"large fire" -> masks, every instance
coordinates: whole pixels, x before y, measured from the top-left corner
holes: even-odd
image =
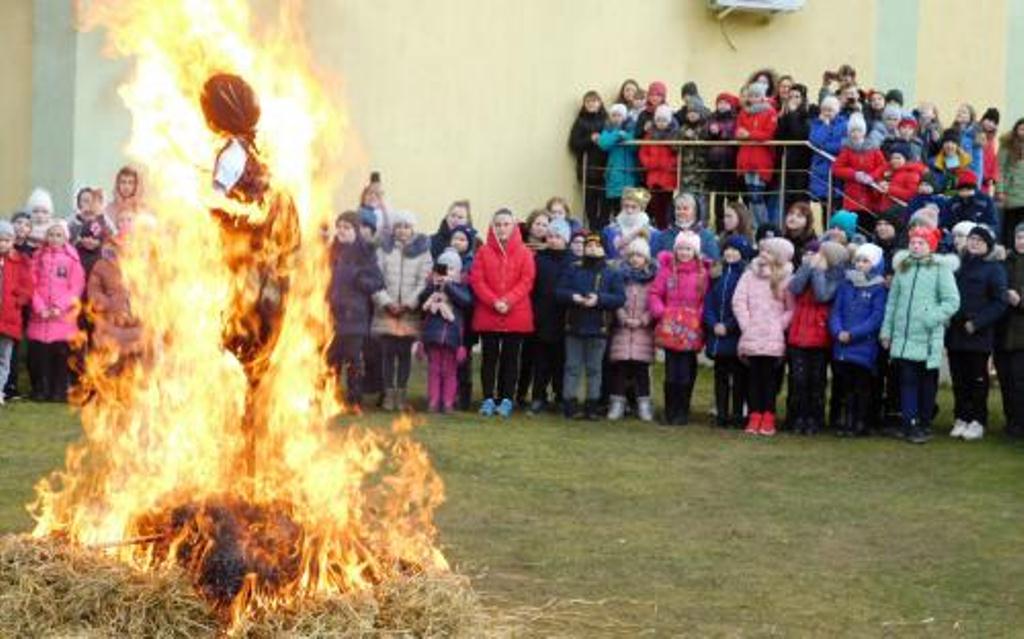
[[[312,70],[294,2],[282,2],[275,28],[260,28],[244,0],[93,0],[80,6],[84,28],[105,27],[114,54],[135,59],[133,76],[119,92],[134,120],[127,154],[145,170],[147,215],[137,220],[119,260],[135,314],[143,324],[141,356],[96,349],[89,354],[83,384],[91,393],[80,409],[85,438],[68,450],[65,469],[40,482],[31,509],[37,521],[34,536],[59,536],[75,543],[104,549],[143,571],[181,565],[212,604],[235,620],[254,611],[290,606],[306,597],[350,592],[418,570],[448,567],[436,545],[433,512],[443,498],[443,487],[423,448],[408,438],[409,421],[398,421],[390,432],[353,425],[331,426],[343,407],[323,354],[332,334],[324,295],[329,282],[328,249],[320,230],[331,218],[331,196],[338,183],[346,118]],[[259,97],[262,112],[255,143],[270,175],[270,192],[261,202],[246,204],[215,197],[210,185],[213,157],[225,142],[206,126],[199,100],[206,79],[221,72],[245,77]],[[272,335],[255,355],[233,348],[228,338],[254,308],[252,281],[272,262],[272,276],[284,284]],[[246,250],[230,238],[214,209],[257,226],[282,209],[289,215],[287,235],[271,244],[281,250],[269,262],[265,250]]]

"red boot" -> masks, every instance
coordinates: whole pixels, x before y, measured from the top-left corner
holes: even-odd
[[[766,412],[762,414],[759,433],[764,436],[773,436],[776,434],[775,417],[774,413]]]
[[[756,435],[760,433],[762,421],[762,413],[752,412],[748,416],[748,422],[744,432],[751,435]]]

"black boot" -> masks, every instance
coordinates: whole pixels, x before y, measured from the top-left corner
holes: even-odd
[[[576,418],[578,411],[578,407],[576,399],[567,399],[563,401],[563,416],[567,419],[572,419]]]
[[[598,421],[602,412],[599,400],[585,400],[583,419],[590,421]]]

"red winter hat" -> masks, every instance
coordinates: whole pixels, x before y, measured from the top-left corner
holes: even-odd
[[[941,237],[941,230],[935,229],[919,226],[918,226],[911,229],[909,233],[909,239],[920,238],[926,241],[932,252],[936,251]]]
[[[733,111],[738,111],[740,107],[740,101],[739,97],[731,93],[723,92],[716,97],[715,104],[721,101],[726,101],[732,107]]]
[[[977,175],[969,169],[961,169],[957,174],[957,189],[973,188],[977,188],[978,180]]]
[[[665,83],[659,81],[655,81],[650,83],[647,92],[648,96],[655,95],[659,95],[664,98],[667,96],[667,89]]]

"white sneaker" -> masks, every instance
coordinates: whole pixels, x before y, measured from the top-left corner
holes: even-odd
[[[962,438],[964,435],[968,427],[968,423],[965,421],[960,419],[956,419],[953,427],[949,434],[950,437],[955,438]]]
[[[964,441],[974,441],[981,440],[984,436],[984,428],[978,421],[973,421],[969,423],[962,436]]]

